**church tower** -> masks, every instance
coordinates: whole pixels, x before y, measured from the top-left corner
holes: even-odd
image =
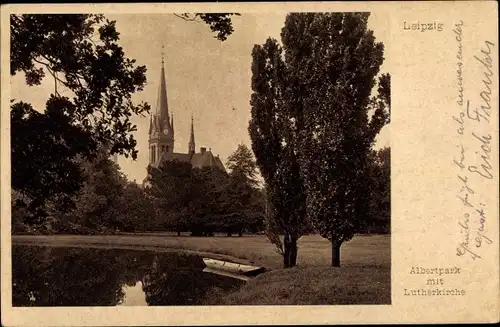
[[[225,171],[224,165],[218,156],[214,156],[211,149],[207,151],[207,147],[200,147],[199,153],[196,153],[196,145],[195,140],[193,115],[191,118],[191,125],[188,149],[188,153],[180,152],[174,152],[174,122],[173,113],[169,113],[166,79],[164,64],[163,50],[162,53],[160,79],[156,107],[150,117],[150,123],[148,135],[149,137],[149,167],[158,168],[166,161],[175,161],[190,163],[192,167],[200,168],[205,167],[217,167],[223,171]],[[151,176],[149,172],[141,185],[146,188],[151,186]]]
[[[158,93],[158,98],[155,112],[153,114],[150,119],[149,138],[149,162],[151,165],[155,165],[161,160],[171,158],[174,150],[174,141],[173,118],[169,114],[167,90],[163,55],[162,51],[162,59],[160,77],[160,83]]]

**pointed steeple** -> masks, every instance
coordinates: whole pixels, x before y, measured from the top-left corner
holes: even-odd
[[[165,123],[169,126],[161,126],[160,125],[161,129],[166,128],[171,130],[169,113],[168,106],[168,100],[166,82],[164,63],[164,59],[163,46],[162,47],[162,60],[161,64],[160,83],[158,93],[158,98],[156,110],[155,114],[157,118],[161,125]]]
[[[151,135],[153,128],[153,120],[151,114],[150,117],[149,132],[148,131],[149,135]]]
[[[189,154],[194,154],[195,152],[195,145],[194,128],[193,117],[191,117],[191,131],[189,143]]]

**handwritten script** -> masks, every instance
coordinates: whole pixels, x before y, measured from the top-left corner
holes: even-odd
[[[465,27],[464,21],[460,21],[454,25],[453,30],[457,46],[456,59],[456,82],[457,86],[456,103],[458,111],[452,118],[456,124],[457,150],[452,162],[457,170],[458,191],[456,195],[462,209],[462,213],[457,222],[460,233],[460,238],[456,248],[456,255],[461,257],[470,256],[473,260],[481,259],[481,248],[493,242],[487,235],[488,218],[486,205],[481,201],[480,191],[482,184],[494,178],[491,164],[492,136],[490,132],[484,132],[490,130],[492,85],[493,75],[493,63],[492,56],[495,52],[495,43],[485,40],[481,48],[473,54],[474,62],[482,72],[482,80],[476,83],[480,92],[474,96],[474,101],[468,100],[465,95],[464,76],[464,66],[465,58],[463,46]]]

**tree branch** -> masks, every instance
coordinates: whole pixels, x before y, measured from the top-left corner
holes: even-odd
[[[180,15],[175,13],[173,13],[176,17],[180,18],[186,21],[198,21],[197,16],[195,16],[191,18],[188,17],[190,16],[187,16],[187,14]],[[186,16],[182,16],[185,15],[186,15]]]

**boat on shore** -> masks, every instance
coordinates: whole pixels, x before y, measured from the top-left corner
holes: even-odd
[[[203,258],[203,262],[210,271],[210,272],[219,271],[226,272],[235,275],[251,276],[255,276],[265,271],[265,268],[241,264],[225,261],[208,258]]]

